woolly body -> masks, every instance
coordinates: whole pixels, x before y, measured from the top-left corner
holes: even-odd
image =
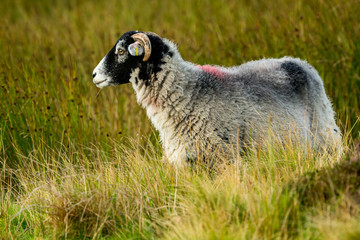
[[[145,108],[148,116],[155,127],[159,132],[166,156],[169,161],[178,165],[201,154],[206,156],[209,151],[230,145],[243,147],[252,141],[258,142],[266,138],[269,128],[282,138],[286,138],[289,133],[296,135],[298,141],[311,143],[313,147],[320,148],[336,144],[340,141],[341,137],[340,131],[335,122],[331,104],[325,93],[322,81],[316,70],[304,61],[288,57],[277,59],[265,59],[248,62],[239,66],[227,68],[219,66],[200,66],[183,60],[180,55],[175,44],[166,39],[149,35],[153,48],[148,62],[141,62],[141,56],[131,56],[127,53],[117,58],[113,56],[117,49],[124,49],[133,42],[127,37],[135,32],[130,32],[123,35],[111,51],[104,58],[94,70],[95,77],[94,82],[98,87],[126,83],[126,77],[132,85],[136,93],[138,103]],[[124,65],[124,61],[126,66],[119,76],[113,68],[118,64]],[[113,61],[117,62],[114,66]]]

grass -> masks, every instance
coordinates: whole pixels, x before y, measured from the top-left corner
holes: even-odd
[[[304,1],[290,2],[285,0],[263,1],[138,1],[45,1],[5,0],[0,3],[0,131],[0,239],[332,239],[358,239],[360,235],[359,189],[360,177],[359,135],[360,91],[360,1]],[[122,33],[132,29],[148,30],[175,41],[184,59],[201,64],[237,65],[250,60],[288,55],[305,59],[317,69],[324,82],[326,91],[333,103],[344,137],[346,152],[340,160],[336,155],[312,152],[305,154],[294,146],[283,147],[272,144],[261,150],[253,149],[244,156],[234,156],[234,164],[219,165],[215,172],[200,166],[176,169],[161,161],[162,153],[158,138],[145,113],[136,103],[135,94],[129,85],[104,89],[96,96],[98,91],[92,82],[91,74],[93,69]]]

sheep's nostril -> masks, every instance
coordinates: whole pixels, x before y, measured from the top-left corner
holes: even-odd
[[[93,75],[93,77],[94,79],[97,73],[93,73],[92,77]]]

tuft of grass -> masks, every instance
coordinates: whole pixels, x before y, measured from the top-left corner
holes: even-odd
[[[36,155],[23,156],[24,165],[21,171],[14,172],[14,178],[18,179],[19,192],[13,194],[17,198],[16,202],[7,200],[13,204],[9,209],[15,207],[16,211],[8,211],[4,227],[10,237],[23,237],[31,230],[34,236],[41,236],[45,238],[66,238],[70,239],[87,238],[98,239],[102,237],[145,239],[200,239],[271,238],[275,237],[286,238],[298,237],[306,231],[307,237],[319,234],[322,224],[316,229],[308,228],[307,224],[320,214],[336,214],[332,211],[324,212],[323,208],[331,204],[335,211],[342,211],[344,199],[357,198],[360,166],[358,157],[350,163],[346,160],[333,159],[334,155],[313,153],[305,155],[299,146],[298,151],[290,144],[250,150],[246,155],[236,157],[232,164],[224,164],[222,159],[218,159],[215,167],[210,169],[197,162],[193,167],[175,168],[162,160],[158,145],[149,144],[145,147],[138,147],[142,144],[133,139],[123,143],[112,142],[113,150],[110,154],[99,148],[91,148],[91,155],[75,154],[70,156],[67,152],[50,149]],[[358,211],[348,211],[350,221],[354,225],[352,216],[358,216]],[[350,209],[355,209],[360,206],[355,201]],[[331,201],[325,196],[334,192]],[[350,228],[346,234],[357,234]],[[15,226],[25,232],[14,231]],[[298,161],[294,161],[294,156],[298,156]],[[314,211],[312,206],[319,206]],[[344,217],[340,215],[335,220]]]

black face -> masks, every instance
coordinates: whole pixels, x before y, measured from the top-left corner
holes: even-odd
[[[137,68],[139,68],[139,78],[148,83],[151,74],[153,74],[161,70],[161,66],[163,63],[161,60],[165,54],[173,55],[169,51],[168,46],[164,43],[160,37],[149,34],[147,34],[150,40],[152,49],[150,57],[147,62],[142,60],[144,55],[134,56],[130,55],[128,48],[129,45],[135,42],[131,36],[139,32],[131,31],[122,35],[111,50],[109,52],[102,60],[94,70],[93,75],[93,81],[98,87],[102,88],[111,85],[115,85],[129,83],[131,73]]]
[[[135,41],[130,37],[137,32],[133,31],[130,31],[121,36],[120,38],[114,46],[105,57],[104,64],[104,68],[106,72],[112,79],[111,84],[122,84],[129,83],[130,75],[133,70],[140,64],[142,60],[142,56],[131,56],[127,50],[128,46]],[[123,55],[118,52],[123,52]]]

